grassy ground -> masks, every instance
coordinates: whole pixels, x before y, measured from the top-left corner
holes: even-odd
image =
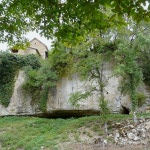
[[[0,120],[0,146],[1,144],[0,150],[38,150],[42,149],[47,150],[56,150],[60,149],[59,147],[60,143],[63,143],[68,142],[72,139],[70,135],[74,135],[73,136],[72,140],[76,141],[80,141],[80,133],[85,134],[89,136],[93,136],[94,131],[98,135],[104,134],[104,130],[103,130],[101,121],[99,116],[92,116],[88,117],[79,118],[61,119],[48,119],[44,118],[28,117],[1,117]],[[131,118],[133,116],[127,115],[109,115],[107,119],[113,121],[118,122],[122,120]],[[83,126],[85,128],[90,128],[90,132],[86,130],[82,130]],[[144,114],[143,116],[145,117],[150,116],[150,114]]]

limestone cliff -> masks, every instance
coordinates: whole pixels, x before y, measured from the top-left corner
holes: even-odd
[[[56,88],[54,88],[49,91],[47,103],[47,111],[46,113],[42,113],[38,108],[37,104],[32,105],[32,93],[28,93],[28,92],[23,90],[23,84],[25,80],[25,75],[23,71],[20,71],[17,77],[16,78],[13,95],[12,95],[9,106],[6,109],[4,106],[0,105],[0,116],[9,115],[44,115],[42,114],[49,116],[64,116],[69,115],[80,116],[85,115],[98,114],[99,112],[99,105],[97,93],[95,91],[95,94],[91,96],[86,99],[79,102],[80,106],[79,108],[76,108],[72,106],[68,100],[70,96],[71,93],[78,91],[84,91],[88,89],[92,84],[97,84],[87,81],[80,81],[79,77],[75,74],[70,77],[65,77],[57,84]],[[107,77],[108,83],[105,89],[105,96],[108,101],[108,105],[111,111],[115,113],[121,111],[122,107],[130,109],[130,102],[128,96],[122,96],[118,89],[119,83],[121,79],[113,76],[112,67],[111,63],[106,63],[105,65],[104,72],[106,79]],[[147,108],[148,103],[150,99],[150,93],[148,89],[144,86],[138,90],[146,94],[147,100],[147,104],[143,105],[139,110],[144,112]]]

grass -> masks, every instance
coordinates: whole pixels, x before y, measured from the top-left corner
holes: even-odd
[[[61,143],[69,141],[69,136],[67,136],[71,133],[75,135],[74,136],[76,141],[80,141],[80,137],[79,133],[77,133],[78,129],[82,127],[92,128],[94,132],[96,132],[102,134],[103,129],[99,127],[101,126],[100,121],[100,117],[98,116],[91,116],[89,117],[76,118],[64,119],[48,119],[44,118],[28,117],[4,117],[0,118],[0,142],[2,146],[1,150],[8,150],[6,149],[13,150],[21,149],[26,150],[40,150],[43,145],[45,149],[52,150],[59,150],[59,146],[58,148],[59,143]],[[107,120],[119,121],[132,118],[132,116],[130,115],[108,115]],[[146,117],[150,116],[150,114],[145,114],[142,116]]]

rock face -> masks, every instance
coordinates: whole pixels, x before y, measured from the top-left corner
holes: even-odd
[[[82,92],[86,91],[91,88],[90,87],[94,85],[96,86],[96,82],[81,81],[77,75],[73,75],[72,77],[68,78],[64,78],[57,84],[57,88],[53,91],[49,93],[48,105],[47,106],[49,112],[52,110],[76,110],[80,111],[84,110],[91,111],[95,111],[99,112],[99,104],[98,97],[96,92],[92,95],[86,99],[79,102],[79,108],[76,108],[72,106],[68,100],[72,92],[73,93],[78,91],[82,91]],[[117,112],[120,110],[121,106],[121,95],[119,91],[118,92],[119,79],[114,77],[112,77],[111,64],[109,64],[109,63],[105,65],[105,70],[104,72],[105,76],[108,80],[108,84],[105,89],[105,96],[108,101],[109,106],[112,112]]]
[[[79,102],[79,108],[76,108],[72,106],[68,100],[71,94],[77,91],[81,91],[83,92],[90,88],[93,85],[97,86],[95,82],[84,81],[80,81],[79,77],[75,74],[70,77],[65,77],[58,83],[56,88],[52,89],[49,93],[47,103],[47,113],[43,115],[51,116],[81,116],[86,115],[99,114],[100,113],[99,108],[99,104],[98,97],[96,92],[92,95],[86,99]],[[29,93],[23,90],[22,86],[25,80],[25,75],[23,71],[20,71],[17,77],[16,76],[16,81],[14,87],[14,92],[11,98],[9,106],[6,109],[4,106],[0,105],[0,116],[9,115],[42,115],[44,114],[38,110],[38,106],[36,104],[32,105],[32,98],[31,93]],[[115,113],[121,111],[123,107],[130,109],[130,102],[128,96],[122,96],[118,90],[119,83],[121,79],[113,76],[112,67],[114,66],[110,63],[106,63],[104,69],[104,73],[105,77],[108,81],[107,85],[105,88],[105,96],[108,101],[108,105],[111,111]],[[144,89],[147,97],[147,101],[149,101],[150,99],[150,92],[146,89]],[[142,111],[148,108],[147,107],[143,107],[141,110]]]
[[[0,114],[1,116],[8,115],[12,115],[23,114],[21,115],[27,114],[31,114],[35,113],[33,108],[32,108],[30,104],[31,102],[31,96],[30,94],[25,92],[22,87],[23,84],[25,80],[25,76],[23,71],[20,71],[17,77],[16,76],[16,81],[14,87],[14,91],[12,96],[10,102],[9,106],[6,109],[4,106],[0,105]]]

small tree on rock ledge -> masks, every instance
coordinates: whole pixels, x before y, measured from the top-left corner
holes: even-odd
[[[81,45],[72,50],[72,51],[74,58],[74,67],[73,65],[74,70],[79,76],[81,79],[82,80],[88,80],[91,84],[89,88],[84,91],[86,92],[78,92],[78,91],[72,94],[71,95],[69,99],[72,105],[77,106],[79,106],[78,102],[83,99],[85,99],[95,93],[98,95],[99,104],[100,112],[101,117],[105,124],[106,133],[107,131],[107,125],[106,118],[109,113],[109,109],[107,104],[107,100],[105,98],[105,93],[107,93],[106,89],[105,88],[107,84],[109,78],[105,76],[104,71],[105,63],[111,59],[110,54],[111,53],[113,52],[114,46],[113,44],[108,42],[109,41],[104,41],[103,37],[98,39],[95,39],[91,41],[86,42],[84,45]]]

